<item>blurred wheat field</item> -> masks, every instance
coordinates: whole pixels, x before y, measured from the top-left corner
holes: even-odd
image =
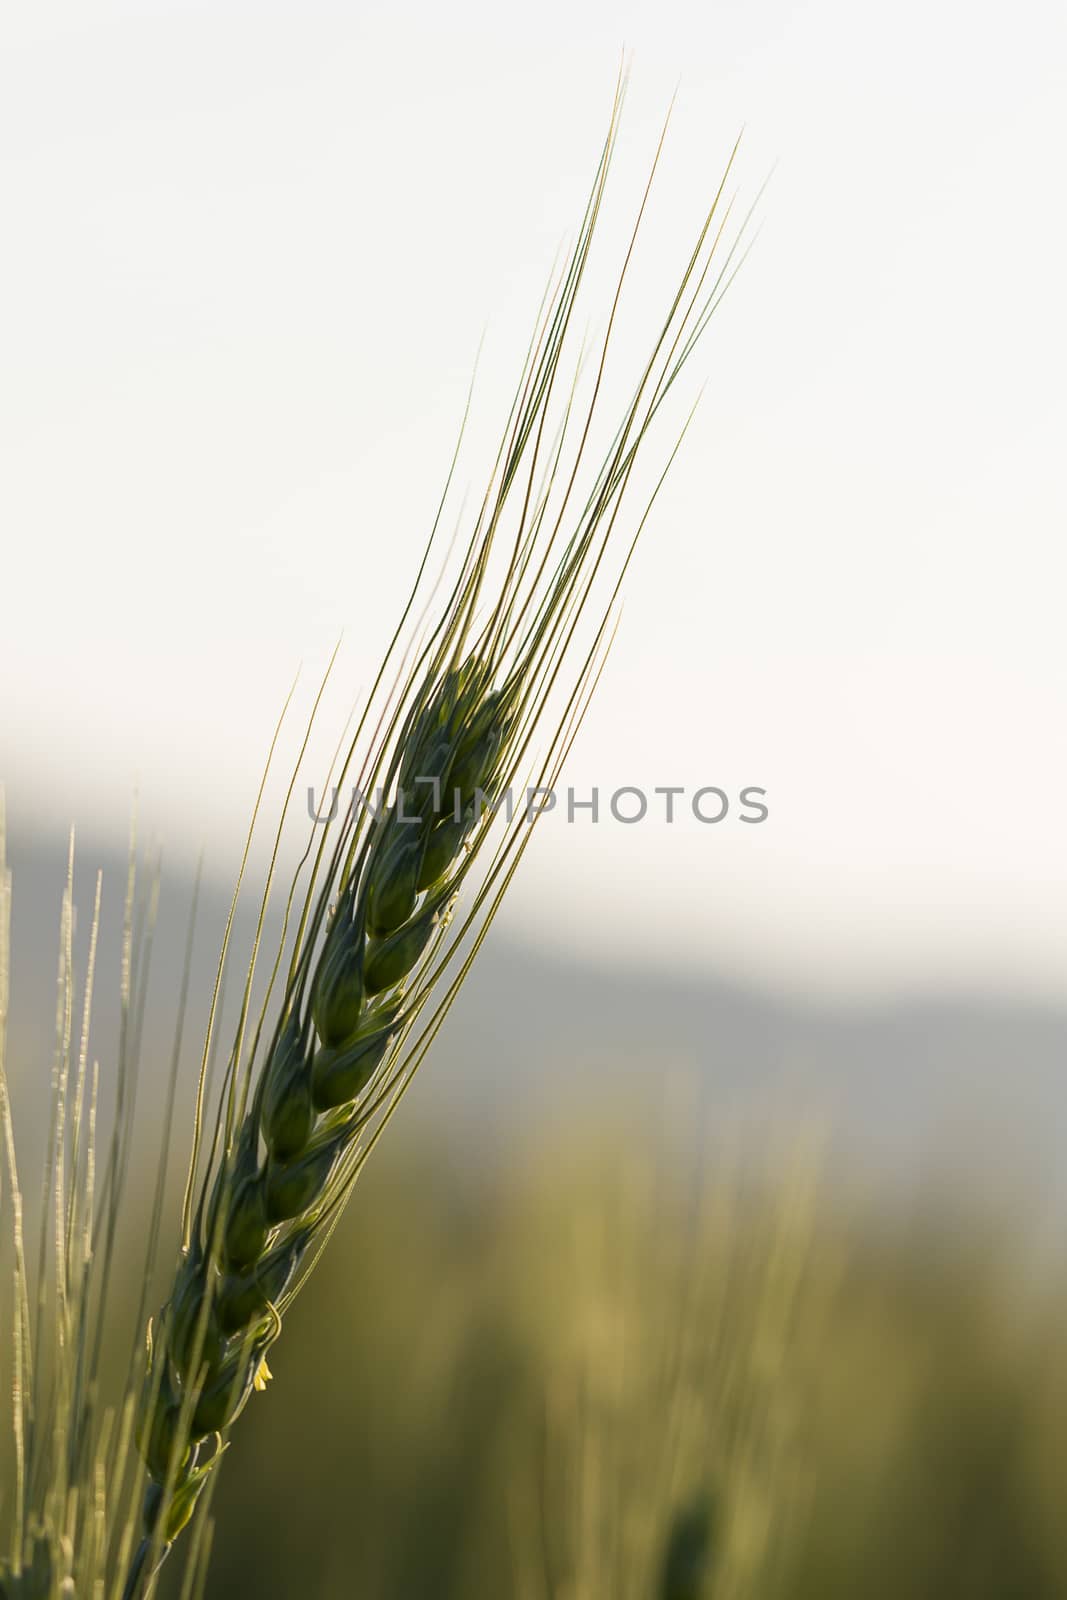
[[[695,1509],[708,1520],[709,1556],[699,1596],[1060,1596],[1067,1587],[1067,1544],[1058,1502],[1067,1419],[1067,1295],[1024,1304],[1008,1240],[965,1246],[932,1214],[880,1239],[824,1188],[807,1139],[760,1175],[724,1171],[695,1187],[642,1141],[641,1124],[620,1118],[610,1133],[585,1123],[555,1149],[535,1148],[507,1181],[483,1186],[425,1142],[378,1164],[336,1250],[301,1302],[279,1382],[249,1411],[242,1466],[223,1475],[216,1504],[217,1541],[208,1593],[388,1597],[511,1595],[549,1600],[654,1594],[674,1522]]]
[[[940,1183],[904,1188],[911,1203],[886,1209],[833,1157],[834,1117],[798,1121],[780,1084],[764,1082],[765,1129],[733,1128],[730,1076],[761,1073],[754,1035],[731,1027],[725,996],[715,999],[719,1031],[698,1082],[662,1005],[642,993],[635,1003],[659,1025],[644,1036],[587,972],[570,974],[587,999],[603,1059],[596,1058],[559,972],[509,957],[487,966],[412,1106],[361,1181],[360,1197],[291,1314],[291,1335],[272,1362],[277,1380],[251,1402],[218,1489],[207,1594],[399,1597],[514,1595],[520,1600],[869,1596],[1054,1597],[1067,1591],[1060,1483],[1067,1438],[1067,1302],[1059,1253],[1035,1271],[1031,1237],[1043,1218],[1031,1207],[1010,1218],[996,1197],[990,1165],[958,1177],[946,1142]],[[133,1168],[110,1300],[102,1379],[118,1391],[139,1295],[141,1238],[155,1177],[150,1155]],[[20,981],[14,997],[13,1099],[30,1113],[47,1077],[47,1055],[22,1024],[46,997]],[[143,1127],[156,1126],[170,1032],[167,1007],[146,1032]],[[177,967],[184,890],[165,894],[156,948],[158,995]],[[958,1098],[957,1142],[979,1082],[960,1052],[979,1053],[974,1026],[960,1030],[950,1082]],[[110,956],[103,959],[97,1027],[105,1060],[113,1043]],[[693,1551],[686,1586],[664,1587],[673,1548]],[[176,1226],[182,1151],[175,1149],[166,1227]],[[800,1037],[801,1019],[786,1014],[772,1056]],[[0,1270],[5,1318],[11,1265],[6,1212]],[[0,1436],[0,1483],[12,1482],[11,1435]],[[875,1020],[845,1030],[874,1054]],[[825,1027],[813,1031],[827,1062],[842,1046]],[[22,1121],[28,1172],[34,1172],[33,1116]],[[177,1564],[160,1591],[181,1600],[183,1573]],[[15,881],[50,900],[26,862]],[[515,999],[513,969],[528,995],[529,1019]],[[549,1115],[535,1111],[534,1063]],[[12,1376],[8,1348],[0,1350],[4,1388]],[[913,1055],[899,1022],[889,1037]],[[103,1083],[103,1123],[114,1086]],[[33,1238],[34,1181],[26,1199]]]

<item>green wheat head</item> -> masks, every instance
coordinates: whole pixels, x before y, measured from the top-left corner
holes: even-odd
[[[244,982],[239,1021],[217,1093],[212,1086],[215,1027],[229,938],[224,943],[199,1080],[178,1258],[167,1301],[149,1322],[136,1399],[122,1411],[102,1457],[110,1470],[132,1425],[147,1476],[138,1532],[101,1527],[100,1594],[134,1600],[150,1591],[166,1553],[197,1511],[194,1545],[204,1537],[205,1494],[243,1408],[270,1375],[266,1360],[290,1306],[336,1225],[366,1160],[431,1044],[520,861],[532,832],[524,809],[501,823],[503,793],[553,786],[580,724],[612,639],[616,599],[637,540],[680,439],[677,434],[637,516],[620,533],[620,512],[651,426],[738,268],[744,227],[723,247],[730,207],[721,182],[674,289],[662,327],[598,467],[587,469],[611,335],[648,195],[646,190],[601,344],[584,361],[593,368],[592,397],[579,403],[581,360],[569,361],[572,329],[615,148],[622,97],[621,84],[576,243],[546,292],[482,504],[457,555],[444,599],[423,592],[437,564],[444,498],[412,592],[353,737],[329,778],[382,798],[379,807],[352,805],[328,827],[313,828],[300,873],[289,891],[282,944],[273,959],[267,997],[254,1016],[251,997],[260,936]],[[30,1480],[22,1474],[11,1562],[0,1574],[2,1600],[36,1594],[35,1558],[57,1567],[55,1539],[39,1559],[29,1532]],[[69,1525],[72,1547],[85,1539],[91,1508],[84,1496],[72,1514],[53,1507],[41,1528]],[[87,1437],[67,1451],[75,1475],[93,1471]],[[127,1152],[118,1151],[114,1179],[118,1184]],[[259,912],[262,932],[273,864]],[[98,1239],[85,1235],[90,1260]]]

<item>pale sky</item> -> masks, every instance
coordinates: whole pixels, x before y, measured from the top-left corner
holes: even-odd
[[[373,670],[436,505],[479,341],[486,338],[462,480],[475,491],[552,257],[578,217],[603,133],[621,49],[632,52],[632,81],[600,255],[606,286],[675,83],[679,100],[620,344],[619,408],[683,249],[741,124],[747,129],[736,177],[749,198],[776,161],[759,241],[695,364],[705,399],[634,567],[616,649],[566,778],[577,788],[762,785],[769,792],[766,824],[544,825],[514,892],[509,919],[566,947],[600,943],[630,962],[712,967],[822,989],[1002,982],[1060,998],[1067,992],[1067,644],[1062,626],[1067,243],[1062,196],[1067,130],[1067,16],[1061,4],[718,4],[369,5],[316,3],[36,3],[6,8],[0,27],[0,682],[0,769],[13,819],[122,831],[135,782],[149,823],[179,856],[200,846],[228,872],[278,707],[298,666],[303,707],[339,633],[346,641],[322,736],[328,744]],[[585,307],[595,327],[607,314],[604,294]]]

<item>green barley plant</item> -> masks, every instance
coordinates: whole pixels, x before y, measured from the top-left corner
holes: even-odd
[[[609,348],[664,142],[661,138],[600,339],[572,352],[574,329],[620,124],[621,83],[574,246],[548,284],[481,504],[442,556],[442,529],[456,457],[409,600],[351,738],[334,759],[326,790],[354,789],[352,803],[313,829],[287,895],[281,943],[269,960],[265,995],[253,999],[266,915],[297,770],[291,776],[263,892],[234,1035],[213,1071],[231,930],[223,941],[193,1110],[193,1134],[174,1269],[161,1309],[140,1319],[143,1339],[124,1400],[107,1410],[99,1396],[108,1282],[130,1139],[145,945],[150,946],[151,905],[137,930],[131,870],[116,1122],[100,1192],[94,1194],[96,1075],[86,1067],[92,972],[86,975],[83,1029],[74,1059],[73,1124],[68,1128],[73,973],[61,985],[49,1191],[53,1288],[32,1306],[18,1200],[14,1205],[17,1477],[10,1497],[10,1554],[0,1576],[2,1600],[59,1593],[144,1600],[172,1546],[187,1529],[186,1596],[202,1584],[211,1537],[207,1509],[217,1469],[247,1402],[269,1379],[268,1355],[291,1304],[327,1244],[367,1159],[429,1049],[527,847],[543,794],[555,785],[610,649],[619,591],[640,533],[688,423],[678,428],[632,519],[623,520],[639,459],[658,416],[743,259],[747,219],[732,232],[725,174],[698,226],[659,330],[604,448],[597,444]],[[43,1380],[34,1348],[46,1317],[55,1326],[48,1406],[27,1400]],[[162,1187],[151,1215],[144,1282],[152,1283],[162,1224]],[[0,1075],[0,1101],[12,1192],[19,1194],[6,1084]],[[175,1098],[172,1074],[163,1139],[163,1171]],[[71,913],[69,888],[64,907],[65,949]]]

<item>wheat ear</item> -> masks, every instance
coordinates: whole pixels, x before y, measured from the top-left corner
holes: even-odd
[[[250,1394],[269,1377],[265,1358],[293,1298],[328,1238],[365,1160],[436,1032],[530,837],[522,812],[499,837],[496,806],[522,772],[539,787],[554,782],[600,671],[616,595],[636,540],[635,532],[596,601],[600,621],[575,645],[646,432],[736,270],[737,239],[715,275],[710,270],[723,229],[712,232],[724,186],[706,215],[664,324],[607,453],[579,505],[575,488],[587,449],[626,261],[599,356],[591,400],[576,420],[574,387],[563,397],[561,421],[553,418],[562,355],[603,198],[621,102],[619,94],[574,251],[546,297],[485,498],[442,616],[377,713],[366,712],[341,776],[348,772],[367,720],[377,714],[377,734],[360,772],[362,792],[386,797],[376,815],[359,806],[346,811],[328,860],[319,844],[274,1027],[246,1047],[243,1010],[194,1213],[187,1202],[184,1242],[170,1299],[152,1326],[138,1437],[148,1472],[143,1539],[127,1575],[126,1600],[147,1592],[164,1554],[190,1518]],[[530,770],[534,736],[550,703],[557,721],[546,750]],[[468,914],[450,927],[456,896],[478,870]],[[190,1197],[200,1153],[197,1139],[190,1171]]]

